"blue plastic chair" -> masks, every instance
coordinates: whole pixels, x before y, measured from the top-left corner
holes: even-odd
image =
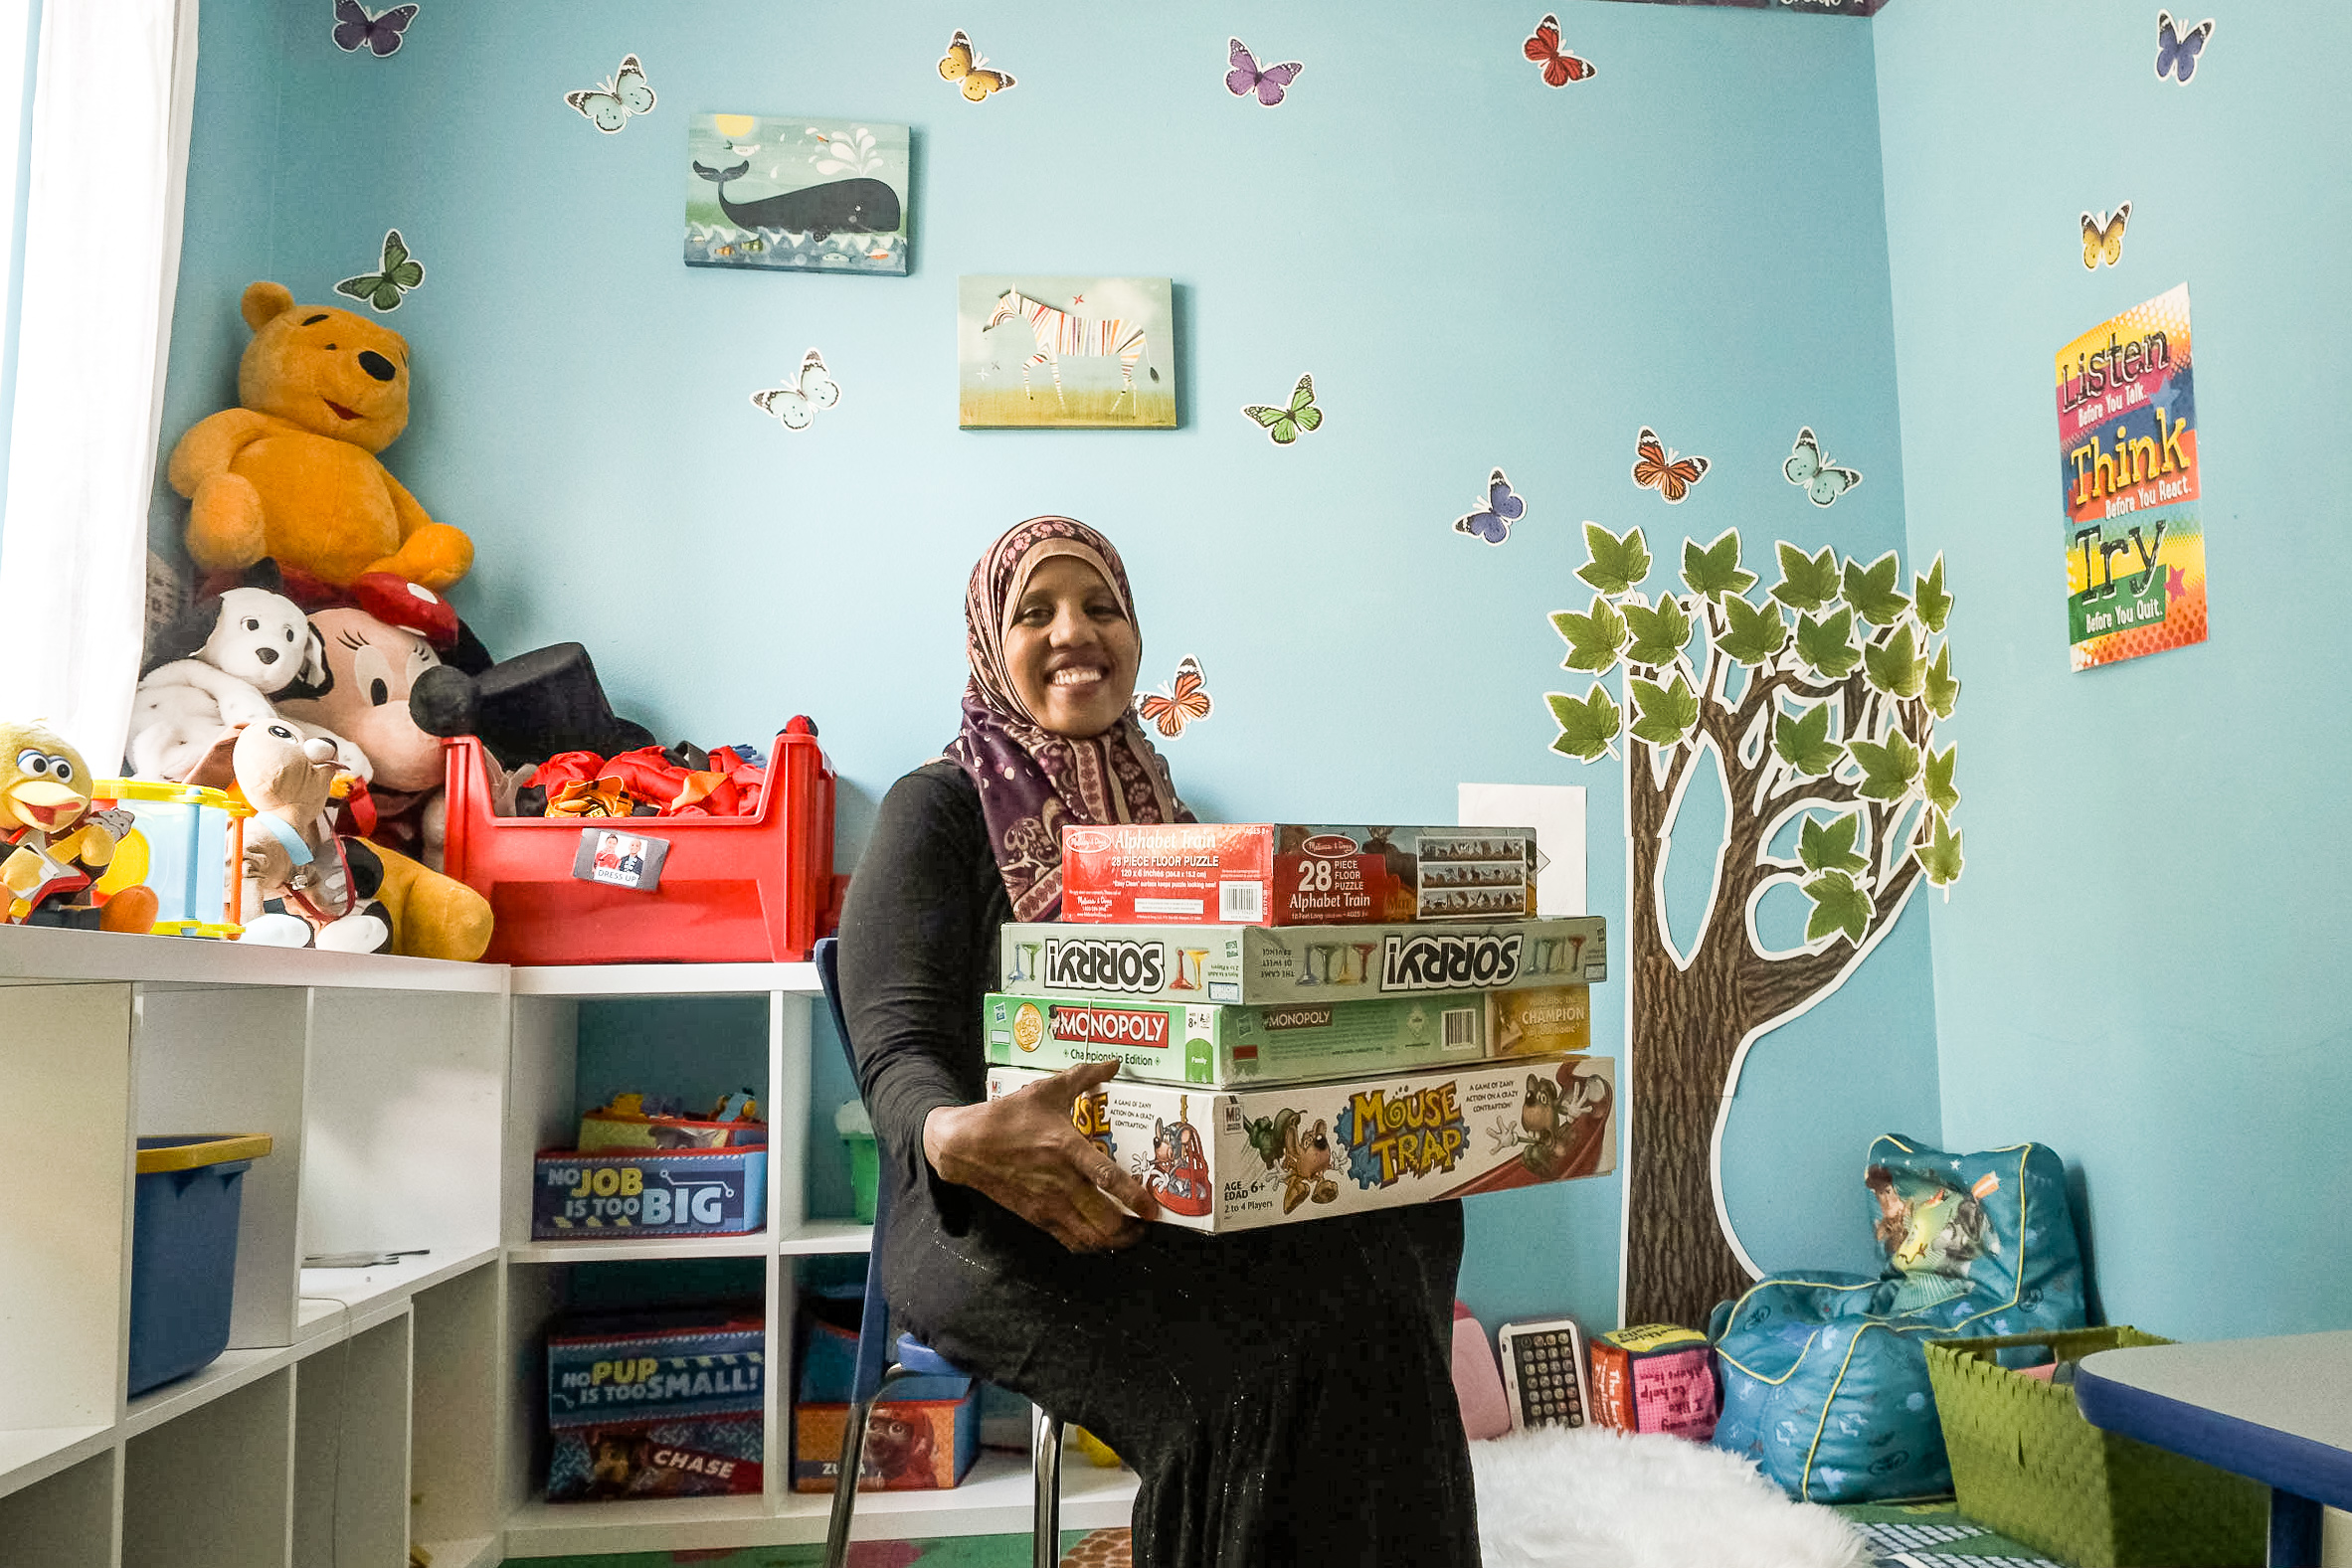
[[[885,1365],[885,1347],[889,1344],[888,1309],[881,1289],[879,1264],[889,1219],[890,1183],[886,1172],[878,1184],[855,1364],[851,1407],[844,1425],[843,1445],[833,1494],[823,1563],[825,1568],[842,1568],[847,1550],[868,1422],[881,1393],[896,1381],[911,1376],[972,1376],[907,1333],[896,1336],[894,1358]],[[1041,1409],[1033,1453],[1033,1568],[1057,1568],[1059,1561],[1059,1494],[1062,1422]],[[814,944],[813,956],[839,1040],[854,1080],[857,1066],[839,999],[836,939],[827,937]]]

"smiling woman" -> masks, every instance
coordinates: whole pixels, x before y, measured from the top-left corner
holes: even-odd
[[[969,681],[962,728],[946,757],[906,776],[887,794],[840,920],[840,990],[864,1100],[876,1130],[893,1219],[879,1267],[898,1321],[954,1362],[1101,1436],[1140,1474],[1133,1552],[1139,1568],[1335,1563],[1469,1565],[1478,1560],[1466,1441],[1450,1377],[1451,1304],[1463,1233],[1458,1203],[1430,1204],[1215,1237],[1157,1224],[1153,1194],[1072,1125],[1073,1106],[1118,1071],[1116,1061],[1082,1064],[991,1101],[980,1026],[1004,921],[1060,918],[1060,831],[1064,824],[1192,820],[1130,706],[1143,644],[1126,573],[1109,541],[1080,522],[1044,516],[1010,529],[980,561],[967,592]]]

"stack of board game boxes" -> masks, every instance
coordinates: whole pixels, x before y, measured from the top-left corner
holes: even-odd
[[[1077,1128],[1153,1188],[1165,1220],[1196,1230],[1227,1231],[1607,1173],[1616,1166],[1614,1060],[1590,1056],[1588,987],[1608,974],[1601,919],[1538,919],[1533,829],[1245,824],[1072,826],[1063,832],[1063,923],[1002,927],[997,988],[983,1004],[993,1098],[1078,1063],[1116,1058],[1122,1074],[1072,1107]]]

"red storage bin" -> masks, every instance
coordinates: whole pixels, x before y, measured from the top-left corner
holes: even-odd
[[[830,930],[836,902],[832,863],[834,776],[814,734],[787,732],[775,736],[760,811],[745,817],[553,818],[493,815],[481,744],[471,737],[447,741],[446,871],[489,899],[496,922],[485,960],[518,964],[653,962],[804,961],[815,940]],[[645,892],[576,879],[572,869],[582,829],[622,825],[632,832],[668,841],[657,888]]]

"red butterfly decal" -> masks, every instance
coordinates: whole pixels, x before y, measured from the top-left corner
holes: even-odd
[[[1195,658],[1186,655],[1178,664],[1172,687],[1137,698],[1137,711],[1141,719],[1156,726],[1163,736],[1171,739],[1180,736],[1187,723],[1206,719],[1211,711],[1211,700],[1204,687],[1201,669]]]
[[[1657,488],[1668,503],[1679,503],[1710,467],[1709,459],[1697,456],[1676,458],[1649,427],[1643,427],[1637,435],[1637,457],[1632,467],[1632,476],[1637,486]]]
[[[1561,87],[1572,82],[1581,82],[1596,76],[1597,68],[1589,62],[1562,51],[1556,17],[1547,13],[1522,47],[1527,59],[1539,65],[1544,82],[1551,87]]]

